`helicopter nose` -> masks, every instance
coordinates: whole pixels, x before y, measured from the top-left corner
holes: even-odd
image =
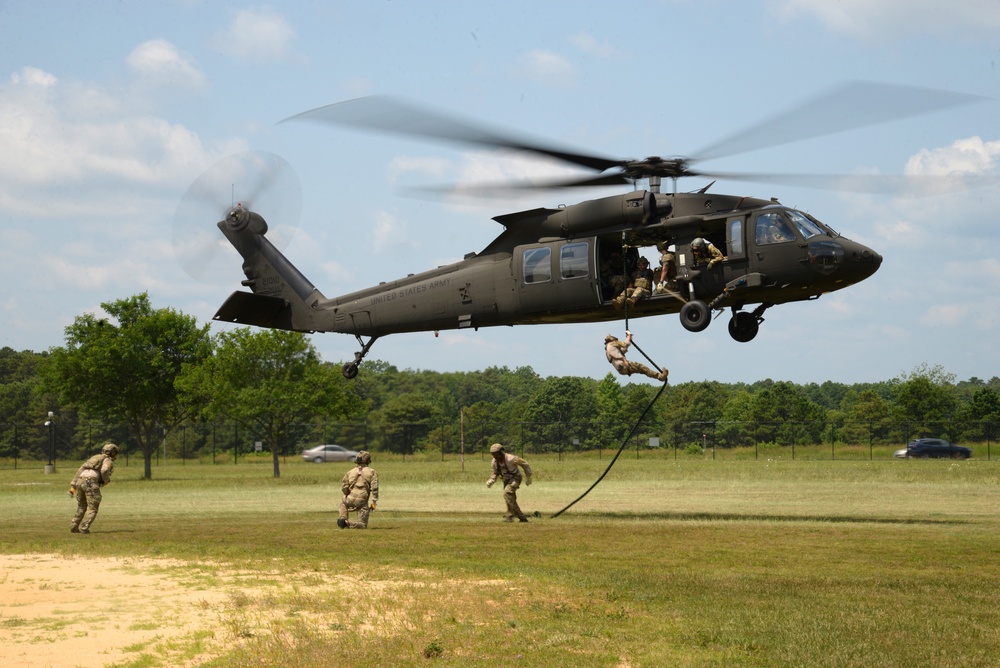
[[[844,242],[845,252],[844,267],[849,275],[852,283],[861,281],[873,275],[879,268],[883,259],[879,253],[859,243],[853,242]]]

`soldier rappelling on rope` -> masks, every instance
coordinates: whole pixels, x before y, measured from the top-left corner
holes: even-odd
[[[607,359],[621,375],[631,375],[635,373],[640,373],[665,383],[669,371],[665,368],[658,372],[653,370],[641,363],[633,362],[626,359],[625,355],[628,349],[632,344],[632,333],[626,329],[626,337],[624,341],[619,340],[616,336],[609,334],[605,337],[605,350]]]

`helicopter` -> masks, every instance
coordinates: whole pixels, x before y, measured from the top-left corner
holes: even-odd
[[[693,157],[613,159],[516,138],[507,133],[387,97],[365,97],[320,107],[284,120],[330,124],[535,153],[598,172],[579,178],[532,184],[483,184],[482,190],[522,187],[543,189],[630,185],[633,190],[555,208],[541,207],[494,216],[502,231],[479,252],[471,252],[459,261],[336,297],[327,297],[295,267],[267,237],[267,220],[244,203],[235,203],[216,226],[243,258],[244,290],[234,291],[213,316],[218,321],[309,333],[330,332],[354,335],[362,349],[341,370],[351,380],[376,340],[391,334],[504,326],[600,322],[675,314],[688,332],[705,331],[716,314],[730,311],[728,330],[735,342],[748,343],[756,337],[767,309],[785,303],[810,300],[865,280],[879,269],[883,257],[873,249],[845,237],[809,213],[783,204],[779,200],[709,192],[716,178],[800,182],[823,187],[877,192],[898,185],[897,177],[728,174],[697,169],[696,162],[977,101],[976,96],[912,87],[856,83],[842,86],[795,109],[710,146]],[[671,261],[671,282],[641,299],[622,302],[618,277],[632,274],[641,254],[655,248]],[[709,244],[721,251],[721,262],[701,261],[694,248]],[[681,178],[714,179],[694,191],[676,192]],[[660,192],[663,178],[673,181],[673,192]]]

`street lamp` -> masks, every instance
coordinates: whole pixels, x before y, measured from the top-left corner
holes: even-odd
[[[49,452],[49,460],[45,470],[45,474],[55,473],[54,453],[55,439],[55,435],[54,430],[55,426],[54,415],[53,411],[48,411],[48,420],[43,424],[48,428]]]

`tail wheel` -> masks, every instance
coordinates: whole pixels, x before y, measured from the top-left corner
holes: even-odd
[[[685,329],[692,332],[699,332],[705,330],[709,325],[711,321],[709,308],[702,300],[692,300],[684,304],[680,312],[680,320]]]
[[[345,363],[342,368],[342,372],[345,378],[349,379],[354,379],[358,375],[359,369],[358,364],[351,362],[349,363]]]

